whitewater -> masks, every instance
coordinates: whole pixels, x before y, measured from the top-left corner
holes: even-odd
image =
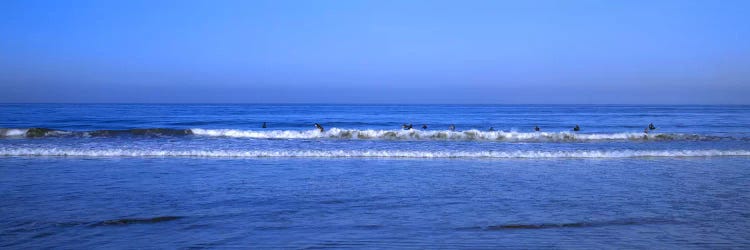
[[[403,130],[352,129],[332,128],[326,131],[312,130],[253,130],[231,129],[205,129],[201,128],[183,129],[156,128],[146,129],[111,130],[81,131],[67,131],[44,128],[6,128],[0,130],[0,137],[62,137],[69,136],[90,137],[135,136],[184,136],[188,135],[214,137],[260,139],[345,139],[368,140],[452,140],[475,141],[544,141],[553,142],[576,141],[625,140],[718,140],[723,139],[748,140],[749,138],[738,138],[707,135],[674,133],[661,133],[655,132],[583,133],[566,131],[552,132],[482,131],[475,129],[471,129],[464,131],[436,130],[419,130],[415,129]]]
[[[28,157],[39,156],[88,157],[195,157],[260,158],[345,158],[475,158],[497,159],[512,158],[626,158],[649,157],[713,157],[736,156],[750,156],[750,150],[624,150],[608,151],[600,150],[588,151],[584,150],[566,151],[436,151],[373,150],[329,150],[325,151],[301,150],[287,150],[271,151],[253,150],[249,151],[227,150],[144,150],[106,149],[94,150],[53,148],[49,149],[33,148],[0,148],[0,156],[24,156]]]

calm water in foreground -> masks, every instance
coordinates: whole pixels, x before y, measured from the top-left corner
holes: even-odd
[[[314,248],[341,247],[378,248],[748,248],[750,244],[750,106],[457,106],[435,105],[395,106],[298,105],[33,105],[4,104],[0,106],[0,238],[0,247],[18,249],[48,247],[85,248],[260,247]],[[646,134],[642,131],[653,121],[657,128]],[[318,122],[327,129],[321,133],[311,126]],[[413,130],[400,129],[403,123],[413,123]],[[582,131],[570,131],[578,123]],[[454,123],[456,131],[447,130]]]

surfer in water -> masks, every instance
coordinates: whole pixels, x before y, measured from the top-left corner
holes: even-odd
[[[403,124],[402,127],[404,130],[410,130],[414,127],[413,126],[412,124],[408,124],[407,126],[407,124]]]
[[[494,127],[490,127],[489,130],[490,131],[495,131]]]
[[[314,124],[315,128],[317,128],[320,132],[324,132],[324,129],[320,124],[316,123]]]
[[[423,130],[426,130],[428,128],[426,124],[423,124],[422,127]]]
[[[573,127],[573,131],[580,131],[580,129],[579,125],[576,124],[574,128]]]
[[[653,123],[650,123],[648,127],[649,130],[655,130],[656,128]]]
[[[262,124],[262,128],[267,128],[266,122],[263,122]]]
[[[541,129],[537,126],[535,126],[534,131],[539,132],[540,130]]]
[[[455,126],[456,125],[452,124],[449,126],[449,130],[451,131],[455,131]]]

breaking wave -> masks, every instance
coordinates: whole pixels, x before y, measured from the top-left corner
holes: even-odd
[[[432,131],[418,130],[359,130],[333,128],[323,132],[315,130],[273,130],[267,131],[223,129],[191,129],[194,135],[202,136],[262,139],[350,139],[369,140],[373,139],[388,140],[452,140],[475,141],[586,141],[611,140],[710,140],[723,139],[719,137],[683,134],[666,134],[654,133],[650,134],[638,133],[605,133],[589,134],[569,132],[516,132],[471,130],[461,131],[436,130]]]
[[[19,137],[26,136],[28,129],[0,129],[0,137]]]
[[[252,150],[248,151],[230,150],[144,150],[122,149],[80,149],[44,148],[0,148],[0,156],[10,156],[33,157],[37,156],[76,157],[204,157],[227,158],[424,158],[428,159],[437,158],[476,158],[499,159],[524,158],[627,158],[650,157],[713,157],[736,156],[750,156],[750,150],[614,150],[610,151],[600,150],[546,151],[417,151],[395,150]]]
[[[23,129],[0,129],[0,138],[25,137],[29,138],[44,137],[63,137],[67,136],[88,137],[146,136],[151,137],[180,136],[191,136],[256,139],[330,139],[353,140],[435,140],[476,141],[541,142],[611,141],[645,141],[649,140],[658,141],[680,140],[695,141],[730,139],[737,139],[739,138],[688,134],[666,133],[653,133],[647,134],[640,132],[602,133],[550,132],[481,131],[477,130],[456,131],[442,130],[380,130],[368,129],[362,130],[333,128],[323,132],[316,130],[248,130],[226,129],[203,129],[199,128],[187,129],[156,128],[117,130],[67,131],[44,128],[27,128]]]
[[[194,133],[189,129],[152,128],[138,129],[110,130],[77,131],[71,131],[57,130],[46,128],[2,128],[0,131],[0,138],[5,137],[28,137],[32,138],[37,137],[57,137],[68,136],[91,137],[133,136],[175,136],[190,135]]]

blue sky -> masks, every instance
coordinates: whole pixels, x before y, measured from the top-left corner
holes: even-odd
[[[750,1],[329,1],[7,1],[0,2],[0,102],[71,102],[370,103],[505,103],[724,104],[750,104],[750,14]]]

